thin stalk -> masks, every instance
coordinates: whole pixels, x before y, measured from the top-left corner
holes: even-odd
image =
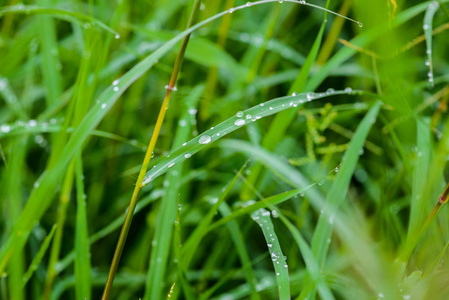
[[[438,201],[422,226],[418,234],[414,237],[411,240],[403,251],[401,255],[399,256],[399,260],[403,262],[407,262],[416,246],[430,225],[433,220],[435,219],[439,212],[441,207],[448,202],[449,198],[449,183],[448,183],[442,195],[439,196]]]
[[[166,87],[166,94],[163,101],[150,142],[147,150],[144,159],[133,193],[125,219],[114,254],[108,275],[102,298],[102,300],[108,300],[110,294],[113,282],[131,224],[134,211],[136,207],[140,192],[143,186],[142,184],[151,159],[152,153],[155,147],[165,116],[166,112],[169,108],[169,104],[172,92],[176,90],[175,84],[182,64],[186,48],[190,37],[189,33],[182,41],[172,72],[168,85]],[[201,0],[195,0],[194,6],[188,22],[187,28],[190,28],[194,23],[199,11],[201,3]]]

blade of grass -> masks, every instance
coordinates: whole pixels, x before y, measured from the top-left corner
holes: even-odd
[[[270,217],[270,212],[264,209],[260,209],[251,214],[251,218],[260,226],[265,238],[273,265],[275,270],[276,278],[278,286],[279,299],[282,300],[290,299],[290,286],[288,270],[288,266],[284,256],[277,236],[275,232],[273,224]]]
[[[60,9],[48,7],[45,7],[48,3],[45,2],[41,4],[43,6],[31,5],[26,5],[20,4],[11,6],[3,7],[0,11],[0,18],[4,15],[17,14],[24,14],[29,15],[33,14],[42,15],[49,15],[62,20],[70,22],[74,22],[82,25],[87,24],[91,24],[99,27],[119,38],[118,33],[99,20],[87,15],[76,12]]]
[[[22,210],[23,196],[21,187],[24,173],[23,170],[26,163],[26,152],[28,147],[29,147],[27,142],[28,136],[24,136],[15,138],[10,149],[9,161],[3,182],[3,188],[6,197],[5,208],[9,216],[9,222],[6,223],[8,230],[11,230],[18,219]],[[11,264],[8,269],[9,281],[9,297],[12,299],[16,299],[21,300],[26,299],[25,294],[22,288],[22,279],[25,269],[25,260],[24,251],[18,251],[13,254],[11,261]]]
[[[158,300],[164,297],[162,293],[164,286],[166,269],[169,255],[170,245],[172,244],[173,226],[175,221],[178,201],[178,195],[180,191],[180,183],[183,169],[180,164],[168,172],[166,176],[167,185],[165,194],[158,212],[157,220],[155,226],[155,233],[153,239],[154,243],[152,248],[147,276],[144,299]],[[178,126],[173,143],[173,149],[180,147],[184,141],[190,137],[192,129],[191,121],[187,121],[185,126]],[[200,86],[191,92],[191,95],[180,117],[183,120],[189,120],[189,110],[195,109],[200,96],[204,88]]]
[[[424,23],[423,27],[425,35],[426,41],[426,51],[428,59],[427,58],[426,64],[429,68],[428,79],[430,83],[434,86],[433,64],[432,53],[432,27],[433,29],[432,23],[435,12],[438,10],[439,6],[438,2],[432,1],[429,4],[424,17]]]
[[[86,207],[86,196],[84,190],[84,178],[81,153],[75,156],[76,192],[76,200],[77,204],[76,221],[75,244],[75,292],[77,299],[91,300],[91,276],[90,253],[88,238],[88,231]]]
[[[113,258],[103,294],[102,299],[107,300],[111,291],[112,285],[115,275],[130,227],[135,208],[142,188],[145,174],[149,165],[154,148],[167,111],[169,106],[170,99],[173,91],[176,91],[176,82],[181,68],[188,42],[189,42],[190,34],[188,34],[183,38],[182,43],[171,74],[170,80],[166,88],[166,94],[163,101],[149,145],[141,168],[129,206],[128,210],[116,248]],[[196,0],[193,7],[188,21],[187,28],[191,28],[194,24],[200,8],[201,0]]]
[[[230,233],[241,261],[242,267],[245,271],[245,276],[251,291],[251,299],[261,299],[256,289],[256,284],[257,284],[253,269],[251,267],[251,262],[245,245],[245,241],[242,233],[235,221],[231,221],[226,224]],[[223,217],[227,216],[231,214],[231,210],[226,202],[222,202],[218,209]]]
[[[382,103],[378,100],[371,108],[360,123],[345,153],[339,170],[329,192],[328,193],[326,199],[326,203],[330,206],[333,206],[335,211],[344,201],[360,155],[360,149],[362,149],[367,136],[373,125],[379,112]],[[312,250],[320,267],[324,268],[325,260],[329,246],[328,241],[332,233],[333,216],[323,212],[320,217],[312,238]],[[313,297],[315,291],[312,291],[309,296]]]
[[[34,258],[33,259],[24,276],[23,277],[23,287],[25,287],[29,280],[40,264],[51,242],[57,227],[57,226],[58,225],[54,224],[51,229],[49,233],[42,243],[40,248],[38,252]]]
[[[323,93],[306,93],[274,99],[248,109],[239,112],[234,116],[213,127],[197,137],[187,142],[175,150],[171,152],[170,157],[165,158],[147,172],[144,180],[142,184],[146,185],[164,173],[169,169],[187,159],[208,145],[220,139],[224,136],[246,125],[251,122],[254,122],[262,118],[290,108],[300,106],[310,101],[325,98],[333,95],[354,94],[359,93],[359,91],[354,91],[335,91]]]

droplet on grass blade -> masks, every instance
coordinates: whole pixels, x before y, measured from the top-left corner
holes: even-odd
[[[203,135],[199,138],[198,142],[201,144],[207,144],[211,142],[211,137],[208,135]]]

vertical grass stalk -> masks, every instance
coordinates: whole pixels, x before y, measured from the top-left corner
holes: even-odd
[[[166,94],[163,101],[149,145],[145,155],[144,159],[133,193],[128,210],[119,238],[114,254],[108,275],[102,298],[104,300],[108,299],[111,291],[112,285],[115,275],[131,224],[133,215],[139,196],[141,190],[144,177],[151,159],[152,154],[164,120],[166,112],[169,108],[169,104],[172,92],[176,90],[176,83],[190,36],[189,34],[183,38],[180,49],[173,68],[169,83],[166,87]],[[187,28],[191,27],[194,23],[200,8],[201,0],[195,0],[195,2],[188,23]]]

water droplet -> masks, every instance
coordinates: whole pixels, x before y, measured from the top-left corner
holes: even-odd
[[[190,158],[191,156],[191,154],[189,153],[187,153],[185,154],[184,155],[185,158]]]
[[[423,26],[424,31],[425,30],[429,29],[429,25],[425,24]]]
[[[168,167],[169,168],[173,167],[175,164],[174,162],[173,162],[169,164]]]
[[[321,185],[323,185],[325,182],[325,180],[323,179],[321,179],[318,184]]]
[[[315,96],[313,92],[308,92],[306,95],[308,101],[311,101],[314,97]]]
[[[154,158],[155,154],[156,153],[152,152],[151,157],[152,158]]]
[[[241,119],[238,119],[233,123],[237,126],[241,126],[245,124],[245,120]]]
[[[187,124],[188,123],[184,120],[183,119],[179,120],[179,123],[178,123],[180,127],[185,127]]]
[[[228,13],[232,14],[233,13],[235,9],[233,8],[232,8],[228,10]]]
[[[114,80],[112,84],[114,85],[112,86],[114,86],[118,85],[119,81],[119,79],[115,79],[117,80]]]
[[[118,92],[119,91],[119,87],[117,86],[116,85],[113,89],[114,92]]]
[[[1,132],[7,133],[10,132],[11,128],[9,125],[1,125]]]
[[[188,111],[189,114],[191,115],[195,115],[197,112],[198,111],[194,108],[190,108]]]
[[[283,0],[280,0],[277,2],[282,3],[283,3]]]
[[[241,117],[243,117],[244,113],[243,111],[240,111],[236,113],[236,116],[240,118]]]
[[[263,107],[264,105],[264,103],[262,103],[259,105]]]
[[[275,210],[273,210],[272,209],[271,214],[273,217],[274,218],[279,218],[279,215],[277,211]]]
[[[166,90],[177,91],[177,87],[176,86],[172,87],[169,85],[165,85],[165,88]]]
[[[200,137],[198,141],[201,144],[207,144],[211,142],[211,137],[208,135],[204,135]]]
[[[429,56],[432,52],[431,49],[427,49],[426,52]]]
[[[178,204],[178,210],[182,210],[182,204]]]
[[[273,107],[269,107],[270,110],[273,110]]]
[[[37,182],[36,180],[33,186],[35,187],[33,188],[38,188],[40,184],[40,183],[37,179]]]
[[[364,150],[362,147],[359,151],[359,155],[363,155],[364,154]]]
[[[102,109],[105,109],[107,106],[106,102],[105,104],[104,102],[101,106]]]
[[[245,5],[247,7],[249,7],[253,4],[251,2],[247,2]]]
[[[118,34],[116,34],[115,37],[115,39],[120,39],[120,35]]]
[[[328,94],[332,94],[336,91],[332,88],[329,88],[326,93]]]
[[[246,117],[246,119],[251,119],[253,117],[251,115],[247,114]]]
[[[383,293],[379,293],[378,296],[380,298],[384,298],[384,294]]]
[[[293,91],[292,96],[297,96],[297,94],[298,93],[294,92]]]
[[[35,127],[37,125],[37,121],[35,120],[30,120],[28,123],[29,126],[31,127]]]
[[[357,23],[359,27],[363,27],[363,23],[359,22],[357,22]]]
[[[305,5],[306,3],[306,1],[305,0],[301,0],[300,2],[299,0],[299,4]]]
[[[267,243],[267,245],[270,249],[272,246],[272,244],[271,243]]]
[[[339,171],[339,167],[336,167],[334,170],[335,173],[338,173]]]
[[[299,193],[300,197],[304,197],[304,193],[302,192]]]
[[[427,60],[425,63],[426,66],[430,66],[430,61]]]
[[[405,295],[403,295],[403,299],[407,300],[412,298],[411,297],[411,296],[407,294]]]

